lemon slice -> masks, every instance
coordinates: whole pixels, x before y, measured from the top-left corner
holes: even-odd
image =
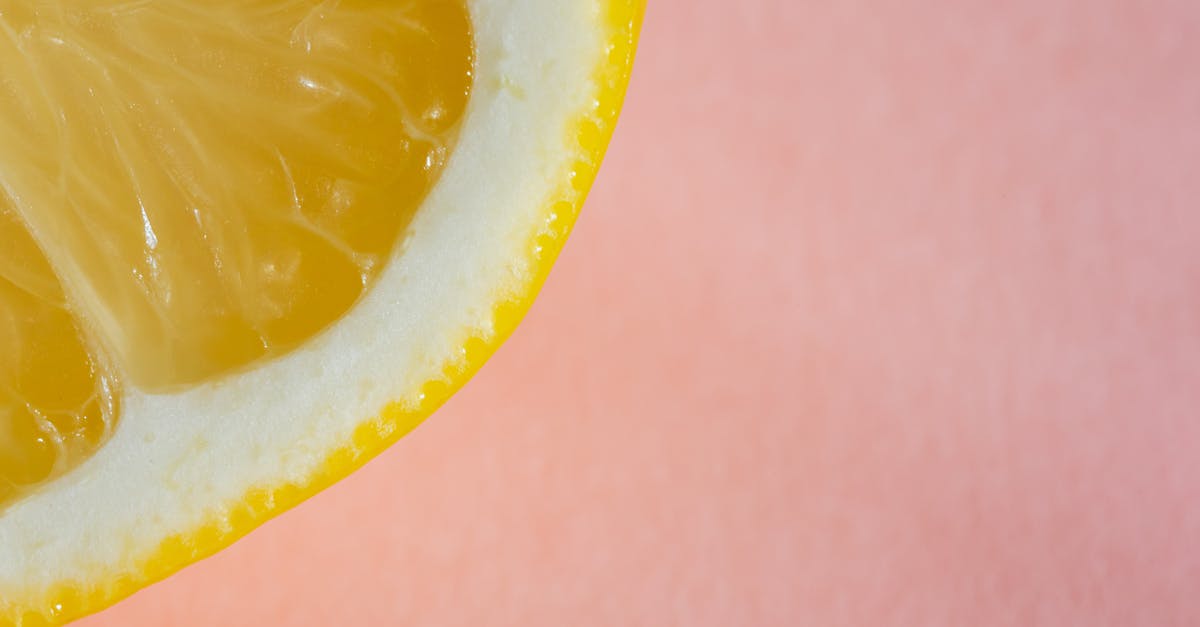
[[[642,0],[210,0],[0,0],[0,243],[0,624],[55,624],[93,612],[215,551],[353,470],[409,431],[469,378],[516,325],[550,269],[596,173],[623,98],[642,12]]]

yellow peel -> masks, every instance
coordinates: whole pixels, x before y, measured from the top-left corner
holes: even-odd
[[[213,514],[207,524],[164,541],[133,577],[119,577],[99,585],[64,582],[47,590],[27,590],[20,599],[6,599],[6,615],[0,615],[0,623],[24,627],[59,624],[100,610],[169,575],[232,544],[258,526],[345,477],[411,431],[468,381],[513,331],[532,304],[568,236],[595,176],[613,131],[627,87],[645,4],[644,0],[609,0],[606,4],[606,22],[609,29],[607,54],[602,65],[595,70],[599,96],[590,109],[579,114],[573,128],[581,156],[558,177],[560,190],[542,209],[541,227],[531,237],[525,249],[532,276],[514,297],[503,301],[493,310],[493,332],[486,337],[471,335],[461,342],[460,358],[444,365],[442,378],[424,383],[419,405],[409,408],[393,402],[380,416],[363,422],[355,431],[352,442],[330,454],[319,469],[304,481],[248,491],[235,507]]]

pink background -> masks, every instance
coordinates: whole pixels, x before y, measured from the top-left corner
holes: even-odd
[[[367,468],[213,558],[84,623],[90,627],[142,625],[1143,625],[1200,624],[1200,45],[1200,10],[1194,1],[1060,0],[791,1],[651,0],[639,62],[617,137],[575,235],[529,319],[486,369],[438,415]]]

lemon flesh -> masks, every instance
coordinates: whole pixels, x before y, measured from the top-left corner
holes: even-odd
[[[0,255],[0,317],[0,391],[0,503],[76,465],[99,446],[119,418],[119,384],[155,392],[175,390],[224,375],[296,347],[343,315],[373,282],[447,161],[468,99],[474,50],[469,17],[463,0],[391,2],[26,2],[0,3],[0,227],[0,241],[16,243]]]
[[[23,492],[66,469],[95,450],[108,435],[118,409],[112,381],[99,371],[68,311],[59,284],[27,232],[0,203],[0,315],[0,508]]]

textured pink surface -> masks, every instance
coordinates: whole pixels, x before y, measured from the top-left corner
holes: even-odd
[[[1133,625],[1200,624],[1200,74],[1200,5],[1187,0],[832,2],[652,0],[628,106],[601,177],[570,245],[528,320],[475,381],[427,424],[362,471],[218,555],[84,623],[88,625]]]

